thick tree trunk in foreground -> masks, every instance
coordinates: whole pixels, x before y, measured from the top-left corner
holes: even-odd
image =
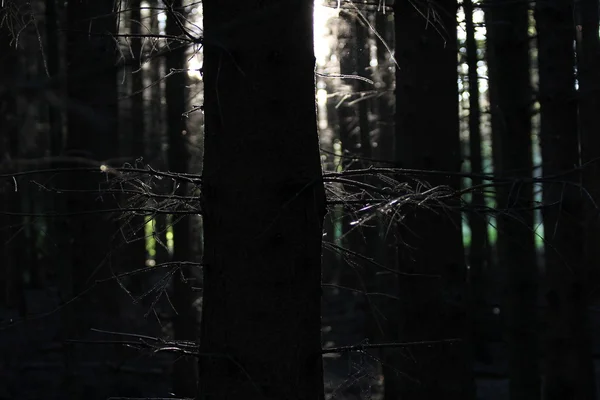
[[[205,52],[204,66],[206,130],[203,181],[203,205],[205,233],[204,294],[200,346],[201,353],[199,395],[200,399],[324,399],[320,331],[321,267],[321,240],[325,203],[319,156],[315,107],[312,23],[313,0],[229,1],[206,0],[204,4]]]
[[[462,342],[429,347],[423,346],[410,349],[411,357],[398,357],[396,368],[402,372],[398,398],[419,400],[448,398],[457,399],[470,399],[474,397],[473,384],[470,369],[465,302],[466,271],[460,226],[460,214],[452,210],[444,210],[438,207],[435,213],[422,206],[409,213],[399,230],[404,242],[400,244],[399,269],[408,274],[427,274],[435,277],[411,276],[399,276],[399,282],[402,305],[399,313],[401,321],[399,331],[401,341],[441,340],[451,338],[461,338]],[[403,1],[395,3],[396,55],[399,67],[396,72],[396,160],[399,167],[454,172],[461,171],[460,146],[458,128],[456,11],[456,1],[444,0],[437,3],[441,19],[437,24],[439,31],[430,26],[423,16],[428,12],[425,6],[419,12],[412,3]],[[439,178],[427,176],[418,178],[428,181],[432,186],[445,185],[458,189],[460,180],[456,177]]]

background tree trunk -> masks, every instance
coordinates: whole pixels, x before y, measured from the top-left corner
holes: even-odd
[[[459,213],[434,206],[435,213],[422,207],[410,212],[400,228],[399,270],[409,274],[424,274],[440,276],[436,278],[417,276],[399,276],[401,304],[399,333],[401,341],[438,340],[452,338],[464,339],[460,344],[410,348],[411,357],[398,357],[399,365],[395,366],[401,371],[400,399],[474,398],[474,388],[470,370],[469,345],[466,341],[467,325],[465,297],[466,271]],[[396,161],[398,167],[404,168],[456,172],[462,170],[458,126],[457,72],[456,2],[452,0],[436,2],[437,21],[434,28],[422,17],[432,10],[406,2],[395,2],[395,29],[396,57],[400,67],[396,71]],[[460,184],[458,177],[442,178],[428,176],[420,178],[432,186],[445,185],[458,189]]]
[[[540,380],[538,364],[537,303],[538,272],[533,227],[533,187],[529,184],[524,184],[518,180],[532,178],[532,153],[531,130],[532,98],[529,65],[529,20],[527,3],[501,0],[495,0],[486,11],[486,21],[489,34],[487,43],[490,83],[490,104],[492,115],[493,153],[494,171],[496,176],[515,179],[517,181],[499,186],[496,190],[497,207],[501,210],[497,218],[498,238],[497,243],[499,267],[507,271],[507,286],[505,292],[510,389],[511,399],[540,399]]]
[[[594,0],[580,0],[576,5],[575,17],[580,23],[581,30],[577,50],[578,81],[579,85],[578,96],[581,157],[582,163],[585,167],[583,173],[583,186],[592,198],[585,203],[584,226],[584,253],[583,266],[579,270],[573,271],[565,289],[569,301],[574,308],[568,322],[576,337],[573,341],[573,350],[580,364],[570,370],[568,382],[564,382],[567,395],[580,399],[595,399],[598,391],[595,379],[591,349],[590,326],[588,320],[590,315],[588,310],[590,297],[597,303],[598,295],[590,295],[600,283],[600,228],[598,206],[600,199],[600,165],[598,161],[600,157],[600,120],[597,115],[600,108],[600,40],[598,35],[599,23],[599,2]],[[575,325],[584,330],[576,330]]]
[[[572,21],[573,9],[570,1],[556,0],[550,3],[538,3],[536,10],[539,56],[542,155],[544,162],[544,176],[562,175],[559,182],[549,182],[544,184],[544,218],[546,249],[547,321],[549,327],[546,342],[546,363],[544,385],[544,398],[549,399],[571,398],[593,399],[594,377],[587,314],[588,297],[581,291],[587,286],[585,268],[583,261],[583,204],[582,191],[576,186],[580,183],[581,175],[572,169],[579,164],[579,148],[575,83],[574,75],[575,55],[573,47],[575,32]]]
[[[117,90],[116,45],[112,35],[116,33],[116,18],[112,0],[74,1],[68,3],[66,44],[67,62],[67,102],[68,132],[66,143],[66,154],[101,161],[108,160],[117,156],[119,147],[117,124],[118,119]],[[115,216],[101,211],[117,208],[117,199],[111,194],[105,193],[107,177],[99,168],[98,172],[70,172],[63,177],[64,188],[71,189],[66,195],[66,210],[73,215],[68,218],[64,231],[70,233],[63,247],[70,256],[62,269],[63,301],[67,301],[85,291],[85,295],[67,307],[62,312],[65,339],[84,339],[90,336],[90,329],[100,317],[110,315],[111,326],[103,325],[106,330],[120,326],[119,296],[121,291],[116,282],[106,282],[93,292],[87,291],[95,280],[110,277],[116,262],[113,251],[113,238],[118,229],[118,225],[110,220]],[[77,378],[77,374],[86,360],[93,355],[81,346],[66,346],[67,374],[64,384],[75,397],[83,396],[83,384]],[[81,167],[70,163],[69,167]]]
[[[184,114],[186,110],[187,96],[186,84],[187,80],[187,73],[182,71],[186,68],[185,53],[187,46],[179,42],[172,42],[171,50],[166,57],[166,71],[177,71],[166,79],[167,126],[169,145],[167,154],[170,172],[187,173],[189,169],[189,156],[186,124]],[[193,293],[188,278],[191,278],[190,271],[182,270],[173,276],[173,303],[176,313],[174,317],[174,334],[176,339],[181,340],[195,341],[197,337],[197,318],[193,306]],[[180,357],[175,361],[173,374],[174,392],[178,397],[192,397],[196,392],[197,364],[192,358]],[[190,224],[191,218],[185,216],[173,215],[173,236],[174,244],[172,261],[177,262],[191,261],[191,247]],[[168,13],[167,17],[166,34],[176,36],[183,34],[179,26],[185,24],[181,0],[176,0],[171,3],[173,11]],[[174,193],[179,196],[189,195],[188,184],[184,182],[175,182],[175,188]]]
[[[15,317],[25,312],[23,305],[22,279],[23,271],[18,268],[19,262],[19,254],[22,247],[20,242],[23,235],[19,234],[23,223],[23,218],[7,214],[21,212],[20,195],[16,190],[15,185],[19,186],[19,182],[5,179],[0,183],[0,210],[8,213],[0,215],[0,256],[2,261],[0,265],[0,307],[6,309],[11,317]],[[0,27],[0,124],[2,131],[0,135],[0,163],[9,163],[11,159],[19,157],[18,135],[19,129],[17,98],[13,85],[17,78],[20,54],[17,50],[16,42],[12,42],[12,36],[6,27]],[[5,12],[4,8],[0,6],[0,12]]]
[[[489,262],[488,243],[488,222],[483,210],[485,206],[484,189],[472,191],[471,203],[472,209],[468,214],[468,219],[471,235],[468,251],[469,274],[468,278],[469,304],[469,312],[472,323],[472,344],[474,357],[485,354],[483,339],[483,327],[479,326],[484,310],[484,283],[484,270]],[[475,29],[473,21],[473,5],[471,0],[464,0],[463,4],[465,16],[466,34],[466,54],[468,69],[468,82],[469,104],[468,117],[469,141],[469,172],[474,175],[469,179],[472,187],[479,187],[483,182],[479,175],[483,173],[480,100],[479,82],[477,69],[479,60],[477,43],[475,37]]]

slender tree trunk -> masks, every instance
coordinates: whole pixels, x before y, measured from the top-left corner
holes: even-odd
[[[378,126],[377,149],[375,153],[377,158],[389,161],[393,161],[394,155],[394,98],[393,94],[394,84],[394,67],[393,56],[388,49],[394,49],[393,14],[389,11],[385,14],[381,11],[376,14],[376,28],[381,38],[386,41],[384,45],[379,38],[377,41],[377,53],[378,67],[376,71],[380,85],[378,89],[384,92],[378,96],[378,105],[379,117],[377,122]]]
[[[226,1],[206,0],[204,4],[205,51],[204,66],[206,130],[203,181],[203,195],[205,239],[203,316],[200,343],[200,399],[324,399],[320,332],[321,266],[321,241],[325,203],[319,156],[315,108],[312,0]]]
[[[6,27],[0,27],[0,124],[2,131],[0,135],[0,165],[9,163],[11,159],[19,157],[18,134],[19,130],[17,101],[15,92],[12,84],[16,82],[20,55],[17,51],[16,44],[12,42],[12,32],[8,32]],[[0,217],[0,255],[2,262],[0,262],[0,305],[10,311],[13,316],[23,312],[22,273],[19,268],[20,241],[23,236],[20,232],[22,225],[22,217],[3,214]],[[20,182],[3,178],[0,182],[0,209],[5,212],[17,213],[21,212],[20,193],[16,191]],[[0,13],[4,12],[3,7],[0,7]]]
[[[186,123],[183,115],[186,110],[187,89],[186,91],[187,76],[185,72],[176,72],[166,80],[167,126],[169,145],[167,154],[170,172],[187,173],[189,169],[189,155]],[[181,340],[195,341],[197,337],[197,319],[192,305],[193,295],[188,278],[190,278],[189,271],[183,270],[173,277],[173,303],[176,313],[174,317],[174,334],[176,339]],[[197,387],[196,380],[197,376],[196,363],[190,358],[181,357],[175,362],[173,381],[175,394],[180,397],[192,397],[196,392]],[[191,261],[190,218],[174,215],[173,220],[173,234],[174,246],[172,262]],[[182,0],[176,0],[171,3],[173,11],[168,13],[167,18],[166,34],[174,36],[184,35],[179,26],[184,24],[182,4]],[[175,41],[166,57],[166,71],[181,71],[186,68],[185,51],[187,47]],[[188,185],[184,182],[175,182],[176,187],[174,193],[179,196],[188,196]]]
[[[130,113],[125,117],[131,121],[130,129],[126,131],[124,139],[123,156],[130,160],[132,165],[142,166],[137,160],[144,159],[148,153],[145,146],[145,138],[146,132],[144,100],[144,72],[142,68],[142,39],[134,37],[142,34],[141,0],[132,0],[128,4],[130,10],[128,23],[129,33],[133,36],[130,40],[131,52],[131,66],[126,70],[130,77],[130,85],[126,90],[130,90],[131,95],[130,99],[131,103]],[[146,247],[145,216],[133,216],[122,226],[122,231],[126,238],[125,246],[122,257],[122,262],[126,271],[138,270],[145,267],[147,256]],[[148,279],[148,274],[133,276],[128,286],[132,292],[139,295],[144,291],[144,280]],[[125,207],[145,207],[147,199],[142,198],[126,204]]]
[[[156,169],[161,170],[166,169],[166,155],[163,144],[167,141],[164,130],[165,120],[165,111],[162,103],[164,95],[163,91],[164,87],[164,82],[161,77],[164,76],[164,57],[155,57],[150,62],[150,69],[148,73],[148,77],[147,86],[150,86],[149,93],[149,110],[147,122],[148,140],[147,146],[148,150],[148,162]],[[167,227],[166,214],[159,214],[154,216],[153,227],[153,234],[156,238],[154,260],[158,264],[167,262],[169,258],[168,249],[159,243],[167,243],[166,237]],[[160,34],[158,16],[160,11],[151,11],[150,23],[150,29],[152,34]],[[165,181],[156,181],[157,191],[167,190],[164,187]],[[150,7],[160,7],[159,0],[150,0]],[[158,49],[154,49],[154,53],[161,51]],[[151,53],[151,57],[156,55]]]
[[[116,50],[114,39],[111,35],[116,33],[116,18],[112,0],[95,1],[74,1],[67,4],[67,48],[68,135],[66,143],[67,154],[98,160],[108,160],[118,155],[117,70],[115,66]],[[70,173],[65,178],[67,188],[76,190],[66,195],[66,208],[75,215],[69,218],[66,230],[70,232],[70,244],[67,248],[71,256],[63,271],[65,279],[71,279],[73,295],[85,291],[95,279],[110,276],[110,267],[115,261],[112,251],[113,237],[118,227],[110,221],[106,213],[88,213],[117,207],[113,196],[102,193],[108,176],[99,173],[81,172]],[[119,310],[116,296],[108,290],[111,286],[116,289],[117,285],[113,282],[104,285],[101,294],[95,290],[93,297],[89,293],[73,305],[75,315],[65,326],[72,325],[71,337],[87,334],[98,312],[112,314],[117,325]]]
[[[392,12],[383,13],[382,9],[376,15],[375,27],[380,36],[386,43],[377,40],[377,53],[378,67],[375,71],[376,75],[376,80],[380,85],[377,90],[384,92],[379,94],[377,103],[378,113],[377,123],[378,127],[377,146],[374,150],[374,158],[391,162],[395,159],[394,143],[395,139],[394,122],[394,67],[393,56],[388,49],[394,49],[394,24]],[[395,368],[398,357],[402,357],[395,349],[382,349],[379,354],[382,361],[382,372],[384,379],[384,399],[396,399],[400,394],[398,385],[402,383],[396,377],[397,372]],[[375,258],[377,262],[392,268],[397,264],[396,238],[395,234],[396,226],[391,226],[385,221],[379,225],[380,239],[380,248]],[[398,326],[397,303],[391,299],[384,299],[381,309],[387,320],[383,324],[385,334],[382,342],[391,342],[398,339]],[[380,272],[377,276],[376,281],[377,291],[385,293],[398,293],[397,276]]]
[[[471,205],[473,209],[468,215],[471,234],[471,239],[468,252],[469,274],[469,300],[471,309],[470,316],[472,320],[472,340],[475,354],[484,352],[478,320],[482,313],[484,286],[484,269],[488,262],[488,244],[487,219],[481,210],[485,205],[483,190],[474,190],[472,194]],[[475,28],[473,22],[473,5],[471,0],[464,0],[464,7],[466,30],[466,42],[468,73],[469,110],[469,161],[471,177],[471,186],[476,187],[482,184],[482,179],[477,176],[483,172],[482,162],[480,97],[477,67],[478,61],[478,50],[475,35]]]
[[[353,95],[358,89],[355,80],[341,80],[344,96],[339,104],[337,116],[338,122],[338,131],[342,152],[341,165],[343,170],[358,168],[364,165],[363,143],[365,136],[361,130],[358,104],[349,104],[356,99]],[[348,11],[342,11],[340,15],[339,40],[340,73],[344,75],[356,75],[358,71],[358,40],[356,16]],[[352,224],[357,218],[350,205],[341,205],[339,222],[341,230],[340,245],[361,254],[365,254],[365,247],[361,227]],[[361,260],[348,256],[342,258],[336,283],[342,286],[359,290],[364,289],[363,282]],[[334,341],[347,340],[351,342],[356,342],[363,339],[364,335],[363,327],[346,317],[344,328],[332,326],[335,336]],[[345,309],[351,311],[346,315],[350,315],[362,305],[365,298],[350,290],[341,290],[338,294],[337,300]],[[342,185],[341,189],[346,193],[356,193],[357,189],[349,185]],[[362,110],[367,111],[364,106]]]
[[[418,208],[407,215],[399,232],[403,242],[400,249],[399,269],[409,274],[425,274],[438,276],[436,278],[417,276],[399,276],[401,304],[399,333],[401,341],[441,340],[451,338],[463,339],[459,344],[410,348],[411,357],[398,357],[399,363],[396,367],[403,373],[399,387],[400,399],[439,399],[443,398],[474,399],[474,387],[471,375],[467,336],[467,325],[465,297],[466,271],[460,226],[460,215],[451,211],[432,212],[424,208]],[[403,1],[395,3],[395,30],[396,56],[399,66],[396,72],[396,161],[399,167],[454,172],[462,170],[458,126],[456,10],[458,5],[452,0],[437,2],[439,21],[434,30],[423,17],[428,12],[426,7]],[[431,186],[446,185],[458,189],[460,184],[458,177],[443,178],[423,177]]]
[[[131,51],[133,55],[132,66],[132,84],[131,88],[132,94],[131,101],[132,125],[131,156],[138,158],[146,155],[145,146],[145,120],[144,95],[143,91],[144,87],[144,71],[142,68],[142,57],[143,43],[142,39],[131,38]],[[132,35],[139,35],[142,33],[141,0],[132,0],[129,2],[130,14],[130,31]]]
[[[68,133],[65,145],[67,155],[83,157],[96,160],[108,160],[118,155],[117,104],[116,47],[112,34],[116,34],[116,20],[112,0],[95,1],[70,1],[67,6],[66,58],[67,71],[67,105]],[[77,302],[68,305],[61,314],[64,338],[85,338],[100,315],[110,315],[115,329],[119,324],[119,310],[116,293],[110,289],[120,290],[115,282],[105,283],[100,290],[85,292],[94,280],[110,276],[110,268],[115,265],[112,238],[118,227],[109,221],[110,216],[100,211],[117,207],[113,196],[101,192],[106,186],[107,175],[97,172],[69,172],[60,180],[69,191],[65,195],[65,209],[72,213],[61,229],[70,234],[63,244],[67,257],[61,269],[62,300],[66,302],[83,293]],[[84,360],[90,356],[77,347],[66,345],[65,350],[65,380],[62,384],[73,393],[81,393],[81,384],[77,377],[77,372]],[[65,166],[77,168],[81,165],[74,163]]]
[[[367,292],[362,301],[362,308],[364,316],[363,336],[372,343],[382,343],[386,335],[384,323],[385,319],[380,314],[387,299],[369,294],[381,291],[378,285],[376,267],[363,261],[360,285],[356,288]],[[361,98],[357,105],[358,124],[360,139],[360,155],[364,158],[363,163],[369,165],[373,165],[372,159],[374,151],[372,137],[373,133],[371,121],[371,111],[376,105],[375,97],[370,97],[369,92],[373,91],[375,87],[361,80],[356,80],[354,85],[357,92],[361,94]],[[374,79],[371,63],[371,30],[361,16],[355,15],[354,26],[356,34],[356,47],[355,54],[358,76]],[[376,259],[379,255],[378,243],[382,242],[380,235],[380,221],[377,217],[367,221],[358,228],[359,239],[364,249],[361,253],[369,259]],[[364,179],[368,184],[373,182],[368,177]],[[379,351],[370,351],[378,356]]]
[[[592,281],[596,288],[600,282],[600,247],[596,245],[600,239],[600,226],[597,206],[600,199],[600,183],[597,178],[600,173],[600,137],[598,133],[600,129],[600,120],[597,113],[600,108],[600,41],[597,34],[599,23],[598,12],[599,2],[591,0],[580,0],[577,4],[576,16],[580,23],[577,64],[579,86],[578,97],[582,158],[582,162],[585,166],[583,181],[586,191],[590,193],[595,204],[588,203],[586,209],[585,240],[585,259],[587,279]],[[598,299],[597,294],[594,300]]]
[[[60,59],[61,55],[60,51],[59,34],[59,15],[56,0],[46,0],[45,12],[46,24],[46,32],[47,44],[45,53],[47,69],[50,77],[60,80],[57,76],[60,71]],[[53,156],[59,156],[63,150],[63,117],[61,109],[55,105],[49,106],[48,120],[50,131],[50,154]],[[62,90],[57,91],[62,95]]]
[[[598,181],[600,152],[600,121],[597,114],[600,109],[600,42],[598,34],[599,24],[599,2],[594,0],[580,0],[575,15],[580,24],[579,41],[577,49],[578,80],[579,84],[578,97],[580,133],[581,161],[585,167],[583,173],[583,185],[594,202],[586,201],[584,220],[584,246],[583,267],[573,272],[567,290],[570,301],[575,308],[569,316],[569,326],[575,329],[574,323],[584,329],[573,333],[577,336],[572,341],[579,365],[571,370],[564,389],[575,399],[595,399],[598,391],[596,386],[589,333],[588,310],[591,287],[597,287],[600,280],[600,249],[598,245],[600,238],[600,228],[597,205],[600,200],[600,185]]]
[[[511,399],[540,399],[540,380],[538,364],[537,301],[538,273],[533,228],[533,187],[529,184],[523,184],[519,179],[532,177],[531,111],[532,98],[529,67],[528,3],[502,0],[495,0],[486,11],[487,28],[489,33],[487,45],[491,94],[490,99],[492,115],[493,153],[495,175],[515,179],[514,185],[503,185],[496,189],[497,203],[500,213],[497,218],[498,236],[498,256],[500,267],[507,270],[506,306],[510,388]]]
[[[593,399],[595,386],[587,315],[586,276],[583,260],[583,202],[582,192],[577,186],[580,181],[580,173],[571,171],[579,162],[579,146],[574,72],[575,56],[574,50],[575,32],[572,21],[573,9],[569,0],[556,0],[537,3],[536,12],[540,85],[541,127],[540,133],[542,149],[544,176],[562,175],[559,182],[548,182],[544,184],[544,221],[546,246],[545,253],[545,264],[547,284],[547,313],[546,364],[544,384],[544,399]]]

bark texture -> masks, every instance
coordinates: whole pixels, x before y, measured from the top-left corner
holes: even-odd
[[[320,354],[321,242],[325,201],[319,158],[315,103],[312,19],[313,0],[229,1],[204,1],[205,56],[204,65],[206,134],[203,179],[203,202],[205,237],[203,314],[200,342],[201,353],[199,395],[200,399],[323,399],[322,359]]]

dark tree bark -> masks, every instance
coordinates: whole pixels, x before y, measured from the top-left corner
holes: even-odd
[[[205,234],[204,293],[200,348],[201,353],[199,395],[200,399],[324,399],[320,331],[321,267],[321,245],[325,200],[320,166],[315,109],[312,0],[226,1],[206,0],[204,4],[205,52],[204,66],[206,130],[203,181],[203,203]]]
[[[593,202],[587,199],[584,209],[583,265],[572,272],[567,280],[563,282],[564,288],[562,294],[569,310],[564,310],[566,318],[565,322],[575,336],[570,336],[571,351],[578,364],[566,372],[571,367],[565,367],[566,377],[560,380],[561,387],[557,389],[574,399],[596,399],[597,393],[591,347],[588,307],[593,287],[597,287],[600,276],[600,228],[597,205],[600,200],[600,183],[598,182],[600,150],[600,121],[597,114],[600,109],[600,40],[598,35],[599,23],[599,2],[594,0],[581,0],[576,3],[575,17],[578,23],[578,33],[577,60],[579,89],[577,95],[578,102],[581,161],[584,166],[582,183]]]
[[[466,271],[460,226],[460,214],[441,209],[435,212],[418,207],[407,215],[399,232],[402,240],[398,267],[403,272],[411,274],[426,274],[440,276],[435,278],[419,276],[399,276],[401,304],[399,333],[401,341],[438,340],[452,338],[462,338],[460,344],[412,348],[410,357],[399,357],[397,368],[406,375],[400,376],[399,398],[406,399],[474,398],[474,387],[471,375],[468,344],[466,340],[467,324],[465,297]],[[458,172],[462,169],[458,125],[456,10],[458,5],[452,0],[436,2],[437,15],[441,17],[434,30],[423,17],[428,11],[426,7],[403,1],[395,3],[395,28],[396,56],[399,66],[396,72],[396,162],[399,167],[404,168]],[[431,186],[447,185],[458,190],[460,183],[458,176],[445,178],[426,178]]]
[[[377,79],[379,83],[378,90],[384,92],[378,96],[378,121],[377,149],[374,157],[389,161],[393,161],[394,155],[394,100],[393,92],[394,80],[394,65],[392,55],[388,49],[394,49],[393,36],[393,14],[389,12],[385,14],[379,11],[376,16],[376,21],[375,26],[380,36],[386,43],[382,43],[378,38],[377,43],[377,52],[378,68],[376,69]]]
[[[578,98],[582,161],[585,166],[583,182],[586,189],[593,199],[594,204],[588,201],[586,205],[585,226],[585,276],[581,277],[584,282],[587,278],[596,287],[600,281],[600,246],[597,245],[600,239],[600,226],[597,206],[600,199],[600,184],[598,177],[600,170],[600,137],[598,133],[600,129],[600,120],[597,113],[600,108],[600,41],[597,34],[599,23],[599,2],[592,0],[581,0],[576,3],[576,18],[579,22],[579,41],[577,49],[578,80],[579,84]],[[593,300],[599,299],[596,293]]]
[[[116,45],[114,39],[117,18],[114,12],[112,0],[95,1],[69,1],[67,7],[66,59],[68,133],[65,145],[67,156],[76,156],[101,161],[108,160],[117,156],[119,146],[117,124],[118,119],[117,92]],[[110,324],[103,324],[104,329],[116,329],[120,324],[119,289],[116,282],[108,282],[92,292],[86,291],[95,280],[110,277],[112,267],[117,264],[113,251],[113,237],[118,228],[102,210],[118,208],[114,196],[104,193],[108,176],[100,171],[100,167],[98,172],[69,172],[62,177],[60,186],[70,190],[65,195],[65,210],[74,214],[67,218],[60,231],[68,233],[68,237],[60,243],[61,251],[67,255],[61,269],[61,300],[66,302],[83,293],[76,302],[68,305],[61,313],[61,337],[73,339],[86,338],[99,317],[111,315]],[[82,394],[83,389],[81,381],[77,379],[77,373],[83,362],[92,355],[76,346],[65,346],[65,379],[62,383],[72,393]],[[68,163],[67,167],[81,167],[76,163]]]
[[[144,84],[144,72],[142,68],[142,39],[136,37],[142,33],[141,0],[131,0],[129,4],[129,18],[125,26],[121,26],[122,32],[131,34],[133,36],[129,39],[131,52],[130,66],[125,69],[129,78],[128,85],[124,91],[130,96],[131,109],[126,107],[127,113],[124,119],[132,123],[125,129],[121,128],[122,156],[133,165],[141,166],[138,160],[143,159],[146,163],[145,131]],[[122,232],[125,239],[124,247],[121,253],[121,262],[124,270],[129,271],[137,270],[145,267],[147,258],[146,245],[145,216],[133,215],[123,223]],[[144,282],[148,280],[148,273],[131,277],[127,286],[135,295],[139,295],[145,291]],[[127,196],[122,196],[124,207],[145,207],[146,198],[133,201]]]
[[[183,72],[176,72],[166,80],[167,128],[169,145],[167,155],[170,172],[187,173],[189,169],[189,155],[186,123],[183,115],[186,110],[187,88],[187,74]],[[193,305],[193,295],[188,278],[190,278],[189,271],[182,271],[173,277],[173,303],[176,313],[174,317],[174,334],[176,339],[180,340],[195,341],[197,337],[197,318]],[[191,397],[196,393],[197,385],[196,363],[193,359],[181,357],[174,364],[173,376],[174,392],[178,397]],[[175,214],[173,218],[173,233],[174,247],[171,261],[191,261],[192,251],[191,252],[190,218],[181,218]],[[184,24],[182,0],[176,0],[171,3],[172,11],[167,14],[166,34],[174,36],[183,35],[180,26]],[[186,67],[185,51],[187,47],[175,41],[166,57],[166,71],[183,71]],[[184,182],[175,182],[175,195],[182,196],[188,195],[188,185]]]
[[[368,293],[382,292],[378,284],[376,267],[364,262],[360,272],[360,285],[356,288],[367,293],[363,298],[361,307],[364,313],[363,336],[372,343],[380,343],[384,341],[386,333],[384,323],[385,319],[379,314],[388,300],[380,296],[369,295]],[[376,88],[363,80],[356,80],[354,86],[361,97],[357,105],[357,111],[360,142],[360,154],[364,159],[362,164],[373,165],[372,159],[374,151],[372,138],[373,132],[371,121],[372,110],[376,107],[375,98],[366,96]],[[371,45],[372,37],[371,30],[362,17],[356,15],[354,19],[354,27],[356,34],[356,44],[355,55],[358,75],[365,78],[374,79],[373,70],[371,66]],[[380,254],[378,246],[382,241],[383,236],[380,237],[380,222],[379,218],[374,218],[357,227],[357,231],[359,242],[363,247],[362,254],[371,259],[377,258]],[[373,183],[368,177],[364,180],[368,183]],[[377,357],[379,352],[372,351]],[[354,246],[353,251],[359,250]],[[387,227],[386,223],[382,224]]]
[[[533,186],[518,181],[522,178],[532,178],[531,108],[532,98],[529,67],[528,3],[502,0],[495,0],[486,11],[486,19],[488,34],[487,43],[492,127],[494,171],[496,175],[515,179],[514,185],[501,185],[496,190],[497,207],[502,211],[497,217],[498,239],[498,258],[500,266],[507,271],[507,283],[505,303],[507,319],[506,333],[508,342],[510,391],[511,399],[538,399],[540,395],[540,380],[538,364],[537,301],[538,275],[533,228]]]
[[[0,30],[0,124],[1,128],[0,139],[0,165],[3,163],[8,164],[12,158],[19,157],[18,135],[19,131],[17,102],[17,98],[13,85],[18,76],[19,55],[15,44],[12,40],[14,32],[10,32],[4,25]],[[23,221],[21,217],[2,214],[0,218],[0,256],[2,260],[0,264],[0,306],[10,311],[13,316],[23,312],[22,273],[19,268],[20,262],[20,241],[23,235],[19,234]],[[0,210],[6,212],[17,213],[21,212],[20,195],[15,189],[15,183],[18,188],[19,182],[3,178],[0,182]],[[0,13],[5,12],[0,6]]]
[[[130,154],[135,159],[146,155],[145,146],[145,130],[144,85],[144,75],[142,67],[142,39],[131,38],[131,51],[133,55],[132,64],[131,107],[132,125]],[[132,35],[139,35],[143,32],[141,28],[143,23],[141,16],[141,0],[132,0],[129,2],[130,12],[130,31]]]
[[[573,11],[572,2],[567,0],[556,0],[549,2],[537,2],[536,15],[540,85],[539,98],[541,109],[541,128],[540,132],[544,176],[563,175],[560,182],[548,182],[544,184],[543,200],[545,205],[543,212],[546,244],[545,255],[547,314],[548,327],[545,347],[546,361],[544,391],[546,399],[593,399],[595,385],[587,313],[587,296],[582,292],[587,285],[583,253],[583,194],[577,186],[581,179],[580,173],[572,169],[579,164],[579,147],[574,69],[575,61],[574,47],[575,33],[572,19]]]
[[[377,40],[377,54],[378,66],[374,73],[378,84],[377,89],[380,93],[377,102],[378,117],[376,122],[377,126],[377,147],[373,150],[373,154],[376,159],[392,162],[395,158],[394,145],[395,138],[394,123],[394,66],[393,57],[389,50],[394,48],[394,26],[393,13],[380,11],[376,14],[375,27],[380,36],[386,43]],[[399,381],[395,367],[397,363],[397,358],[403,356],[393,349],[382,349],[379,354],[382,361],[382,373],[384,377],[384,399],[396,399],[399,395]],[[380,247],[375,257],[375,261],[392,268],[397,264],[397,258],[395,228],[384,222],[379,225],[380,239]],[[382,322],[384,333],[383,342],[392,342],[398,338],[398,324],[397,305],[394,299],[383,299],[380,309],[387,320]],[[377,291],[385,293],[398,293],[397,278],[394,274],[379,272],[376,278]]]
[[[166,169],[166,153],[164,149],[164,144],[167,140],[164,130],[165,122],[165,107],[163,107],[164,87],[164,82],[161,77],[165,75],[164,57],[157,57],[156,54],[161,48],[155,48],[154,53],[150,53],[151,58],[146,86],[150,86],[149,93],[149,108],[150,112],[146,114],[149,117],[146,119],[148,136],[147,144],[148,152],[148,162],[154,168],[160,170]],[[153,234],[156,238],[154,260],[158,264],[167,262],[169,258],[168,249],[159,243],[167,244],[166,236],[167,228],[166,214],[159,214],[154,216],[153,227]],[[149,24],[150,28],[152,34],[159,34],[159,23],[158,19],[159,11],[152,11]],[[150,7],[158,8],[161,4],[159,0],[149,0]],[[158,192],[164,189],[165,181],[156,181]]]
[[[484,214],[480,211],[485,205],[483,190],[474,190],[472,194],[471,205],[473,209],[468,215],[471,237],[468,253],[469,273],[469,290],[470,316],[472,320],[472,339],[474,355],[483,353],[483,344],[481,338],[481,329],[478,324],[484,302],[484,269],[489,261],[488,252],[488,223]],[[475,35],[475,28],[473,22],[473,5],[471,0],[464,0],[464,7],[466,30],[466,54],[468,69],[469,117],[468,121],[469,127],[469,171],[473,174],[471,178],[471,186],[476,187],[483,183],[481,178],[477,176],[483,172],[481,143],[482,139],[480,126],[481,122],[479,83],[477,70],[478,58],[478,50]]]
[[[356,161],[351,158],[352,155],[360,155],[361,138],[360,133],[356,131],[356,108],[349,105],[349,98],[344,98],[342,103],[339,104],[337,116],[338,122],[339,137],[342,145],[342,149],[344,157],[341,161],[343,169],[351,168]],[[357,38],[353,15],[343,10],[340,14],[340,26],[338,38],[340,63],[340,73],[346,75],[356,75],[356,58]],[[341,80],[345,87],[350,93],[353,89],[352,80]]]
[[[96,1],[72,1],[67,4],[67,49],[68,135],[66,143],[67,154],[98,160],[108,160],[118,155],[117,106],[117,91],[116,46],[112,35],[116,33],[116,19],[112,0]],[[117,229],[116,224],[111,223],[106,214],[86,214],[73,216],[67,223],[71,241],[67,248],[72,257],[63,270],[65,279],[72,279],[72,289],[75,294],[82,292],[92,281],[88,281],[92,275],[96,279],[103,273],[109,276],[109,266],[115,260],[111,258],[112,238]],[[66,208],[73,213],[86,212],[117,207],[113,196],[100,193],[107,176],[99,173],[78,172],[69,174],[65,181],[68,188],[77,190],[68,194]],[[75,306],[78,314],[72,322],[77,324],[80,333],[84,333],[93,321],[95,308],[90,309],[91,299],[89,295]],[[118,309],[115,296],[104,292],[107,296],[94,306],[114,314],[117,322]]]
[[[373,101],[364,97],[367,91],[373,89],[369,84],[361,80],[356,80],[354,85],[358,93],[360,93],[361,99],[357,104],[358,109],[357,111],[360,142],[360,155],[365,158],[372,158],[372,150],[370,116],[370,107]],[[358,75],[362,77],[369,78],[373,77],[370,65],[370,45],[369,36],[370,30],[358,15],[354,17],[354,31],[356,35],[356,47],[354,52],[356,61]]]
[[[60,50],[59,21],[59,11],[56,0],[46,0],[45,5],[46,31],[46,49],[45,53],[48,72],[51,78],[57,79],[60,71],[61,64],[60,60],[61,56]],[[48,122],[50,130],[50,154],[53,156],[59,156],[63,150],[63,117],[62,110],[55,105],[50,105],[48,112]],[[59,92],[62,96],[62,87]]]

